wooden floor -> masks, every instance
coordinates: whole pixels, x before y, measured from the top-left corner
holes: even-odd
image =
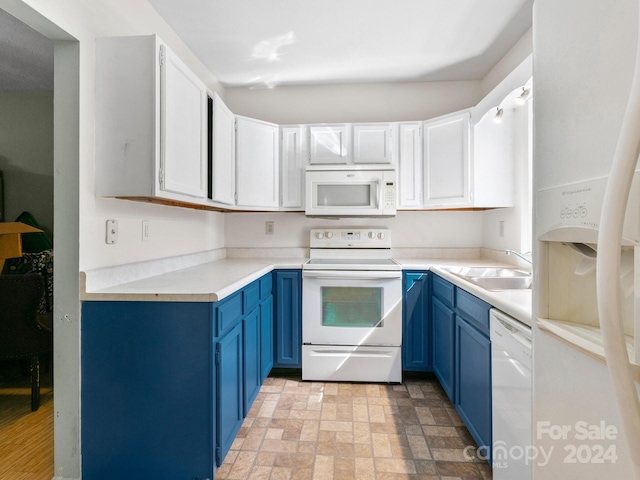
[[[30,383],[28,378],[21,377],[18,371],[2,371],[3,375],[0,379],[0,480],[51,480],[54,474],[53,407],[53,390],[51,386],[51,373],[43,374],[41,378],[41,406],[35,413],[30,410]]]

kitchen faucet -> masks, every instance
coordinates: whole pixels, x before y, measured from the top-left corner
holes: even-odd
[[[508,255],[513,254],[517,256],[527,262],[531,265],[533,264],[531,259],[527,258],[525,255],[529,254],[532,252],[528,252],[524,254],[511,250],[507,250],[505,251],[506,255]]]

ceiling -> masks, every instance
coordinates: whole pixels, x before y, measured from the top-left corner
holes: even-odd
[[[54,55],[53,42],[7,13],[0,9],[0,91],[53,91],[53,73]]]
[[[148,0],[151,4],[225,87],[270,88],[279,85],[308,85],[354,83],[467,80],[481,79],[532,26],[532,0],[228,0]],[[0,9],[0,91],[53,90],[53,45],[51,41]]]
[[[225,87],[272,87],[279,85],[339,84],[343,83],[466,80],[480,80],[531,27],[533,0],[281,0],[148,0],[151,4]]]

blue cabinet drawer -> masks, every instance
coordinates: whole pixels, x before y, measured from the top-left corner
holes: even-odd
[[[229,297],[219,302],[215,309],[215,314],[216,336],[221,336],[239,322],[242,316],[242,292],[240,291],[233,294]]]
[[[488,335],[489,333],[489,312],[491,305],[463,290],[458,288],[457,291],[457,311],[463,315],[465,319]]]
[[[433,276],[432,289],[433,295],[439,299],[448,306],[453,307],[455,304],[455,286],[451,283],[447,281],[436,275]]]
[[[256,280],[243,289],[243,300],[244,314],[247,314],[253,311],[253,309],[257,307],[260,301],[260,281]]]
[[[260,299],[263,300],[270,296],[272,292],[272,273],[269,273],[260,278],[259,282],[260,286]]]

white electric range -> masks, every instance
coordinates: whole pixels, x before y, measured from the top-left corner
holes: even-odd
[[[402,308],[402,277],[401,266],[391,258],[391,233],[385,228],[358,228],[311,229],[310,234],[310,260],[303,266],[302,353],[302,380],[333,381],[401,382]]]

